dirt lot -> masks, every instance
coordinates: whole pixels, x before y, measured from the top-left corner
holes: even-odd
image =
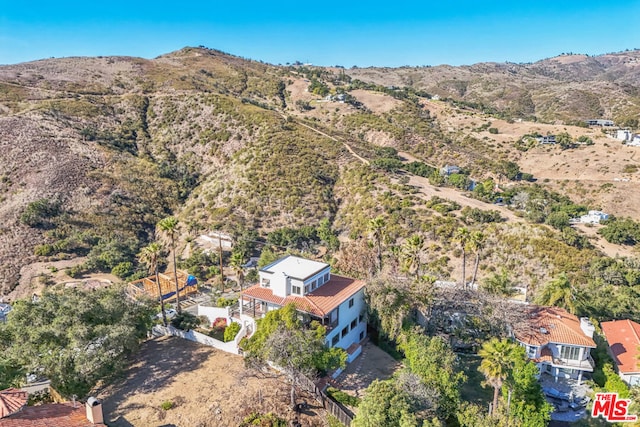
[[[145,342],[139,355],[128,371],[123,381],[102,391],[98,396],[104,400],[103,408],[106,422],[113,427],[167,427],[172,426],[189,427],[238,426],[246,415],[254,411],[265,413],[271,411],[286,419],[293,419],[293,414],[288,408],[289,389],[284,383],[274,378],[266,378],[246,369],[242,357],[229,354],[179,338],[162,337]],[[324,411],[316,406],[316,402],[307,397],[303,399],[312,405],[299,419],[303,426],[324,426]],[[173,408],[166,410],[161,408],[164,402],[172,402]]]

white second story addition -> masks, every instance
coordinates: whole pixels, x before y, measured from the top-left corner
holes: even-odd
[[[270,289],[273,293],[273,295],[285,298],[290,295],[303,296],[315,290],[331,280],[331,270],[330,265],[325,263],[293,256],[289,255],[274,262],[266,266],[259,271],[259,283],[261,287]]]

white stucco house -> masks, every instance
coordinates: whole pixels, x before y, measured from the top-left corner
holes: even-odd
[[[550,375],[556,380],[561,379],[573,379],[581,381],[586,373],[593,373],[595,364],[590,354],[591,348],[596,348],[596,344],[593,339],[594,327],[587,318],[579,318],[563,309],[556,307],[547,307],[533,306],[528,309],[528,323],[514,330],[514,337],[526,350],[528,357],[537,364],[539,371]]]
[[[602,322],[601,327],[607,341],[609,348],[609,352],[615,362],[618,373],[623,381],[630,386],[636,386],[640,385],[640,345],[640,324],[628,319],[621,320]]]
[[[600,221],[609,219],[609,214],[602,212],[603,211],[590,210],[587,215],[584,215],[579,218],[579,222],[584,223],[595,224],[599,224]]]
[[[289,255],[270,264],[259,270],[259,282],[243,291],[239,301],[239,307],[242,314],[257,318],[263,317],[268,311],[278,309],[290,303],[294,304],[298,312],[309,320],[317,320],[327,328],[326,342],[328,346],[344,348],[348,354],[348,362],[354,360],[361,352],[360,342],[366,337],[366,308],[364,296],[365,283],[362,281],[332,274],[330,264]]]

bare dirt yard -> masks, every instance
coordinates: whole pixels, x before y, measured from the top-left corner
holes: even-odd
[[[172,337],[163,337],[146,341],[137,357],[121,382],[103,390],[98,394],[103,401],[105,422],[114,427],[167,427],[171,426],[190,427],[226,427],[239,426],[244,418],[252,412],[266,413],[272,412],[287,420],[294,420],[295,414],[289,408],[289,388],[283,381],[257,373],[246,368],[242,357],[225,353],[193,342]],[[311,405],[298,419],[303,426],[325,426],[324,409],[308,396],[304,395],[298,397]]]

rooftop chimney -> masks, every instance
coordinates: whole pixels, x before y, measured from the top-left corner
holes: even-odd
[[[589,338],[593,338],[594,332],[595,332],[595,328],[594,326],[587,317],[584,317],[580,318],[580,326],[585,335],[589,337]]]
[[[104,422],[103,417],[102,405],[100,401],[94,397],[89,397],[86,403],[86,416],[89,422],[96,424],[101,424]]]

